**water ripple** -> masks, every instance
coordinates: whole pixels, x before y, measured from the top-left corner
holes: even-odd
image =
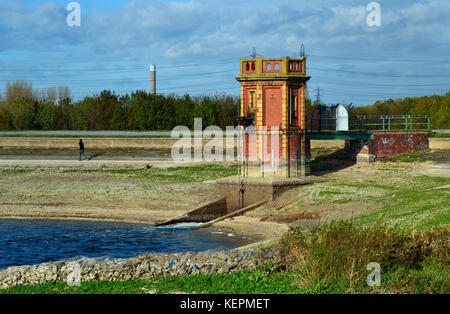
[[[0,269],[14,265],[26,265],[65,259],[77,256],[126,258],[145,253],[170,253],[190,251],[194,252],[215,249],[229,249],[254,242],[250,239],[237,236],[231,237],[224,233],[207,230],[195,230],[191,228],[199,224],[179,224],[170,226],[158,227],[144,225],[123,223],[38,220],[0,220]]]

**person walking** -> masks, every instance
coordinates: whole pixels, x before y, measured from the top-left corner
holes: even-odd
[[[83,155],[86,160],[90,160],[89,159],[86,155],[84,151],[84,144],[82,140],[83,139],[80,139],[79,144],[79,150],[80,148],[79,157],[79,161],[81,161],[81,156]]]

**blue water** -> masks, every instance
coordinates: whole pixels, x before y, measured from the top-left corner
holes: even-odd
[[[221,232],[206,230],[193,230],[189,224],[160,227],[155,227],[147,225],[123,223],[67,221],[37,220],[0,220],[0,269],[15,265],[28,265],[70,258],[78,256],[97,257],[109,257],[124,258],[136,256],[145,253],[170,253],[191,251],[195,252],[213,249],[230,249],[250,243],[254,240]]]

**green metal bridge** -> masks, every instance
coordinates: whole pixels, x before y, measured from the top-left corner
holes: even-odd
[[[421,131],[430,132],[430,117],[427,115],[350,115],[348,118],[348,130],[336,130],[337,117],[328,117],[310,116],[307,122],[307,129],[306,138],[310,140],[368,140],[373,139],[373,133],[382,132],[400,132]]]

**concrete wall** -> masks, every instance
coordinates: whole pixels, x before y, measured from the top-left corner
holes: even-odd
[[[159,226],[177,223],[186,222],[205,222],[213,220],[227,214],[226,202],[226,198],[220,198],[213,201],[202,205],[186,213],[173,218],[164,222],[157,224]]]
[[[222,198],[226,198],[227,213],[231,213],[237,210],[265,200],[269,201],[273,201],[286,191],[295,187],[311,183],[313,180],[309,178],[300,179],[294,178],[286,178],[266,177],[262,178],[258,177],[245,177],[233,176],[231,177],[223,178],[216,180],[217,186],[217,195]]]
[[[450,138],[429,138],[429,148],[432,149],[450,149]]]
[[[177,139],[165,138],[82,138],[86,149],[92,149],[99,148],[103,149],[108,148],[155,148],[162,149],[166,148],[170,149]],[[53,149],[78,149],[79,138],[56,138],[34,137],[0,137],[0,147],[17,148],[30,148]]]
[[[86,149],[106,149],[110,148],[125,149],[131,148],[138,149],[171,149],[174,143],[175,143],[180,139],[166,138],[94,138],[82,137]],[[34,137],[0,137],[0,147],[13,148],[27,148],[50,149],[78,149],[79,138],[56,138]],[[203,139],[203,144],[209,143],[210,139]],[[225,140],[224,142],[224,150],[225,148]]]

